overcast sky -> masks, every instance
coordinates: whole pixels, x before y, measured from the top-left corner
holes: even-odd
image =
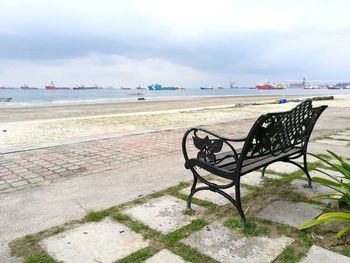
[[[324,79],[345,80],[349,79],[350,59],[350,0],[299,0],[241,1],[217,0],[213,1],[181,0],[172,1],[158,0],[0,0],[0,85],[18,86],[24,84],[41,87],[52,80],[58,85],[98,84],[100,85],[133,87],[158,82],[164,85],[181,85],[188,88],[211,85],[220,85],[228,86],[231,79],[239,86],[253,85],[265,79],[275,82],[282,82],[293,79]]]

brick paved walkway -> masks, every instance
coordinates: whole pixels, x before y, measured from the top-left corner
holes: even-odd
[[[0,155],[0,192],[16,190],[35,185],[52,182],[56,180],[84,173],[91,173],[108,169],[116,169],[121,166],[126,167],[130,167],[139,165],[147,160],[159,158],[173,154],[181,154],[181,142],[185,129],[175,129],[136,135],[119,137],[52,147],[41,149]],[[241,136],[245,134],[251,126],[255,119],[250,119],[204,126],[218,132],[235,136]]]

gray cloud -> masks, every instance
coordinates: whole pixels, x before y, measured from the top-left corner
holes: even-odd
[[[89,66],[95,65],[103,69],[104,65],[116,63],[114,59],[108,59],[108,56],[118,56],[134,61],[158,60],[196,71],[202,79],[204,72],[218,78],[232,75],[242,79],[251,77],[252,84],[260,78],[274,78],[278,79],[311,76],[315,78],[348,78],[346,70],[349,66],[350,56],[347,51],[350,44],[349,17],[339,15],[338,22],[325,16],[334,11],[346,10],[347,2],[311,1],[302,9],[304,1],[296,1],[294,6],[290,4],[285,7],[278,1],[269,1],[268,8],[273,10],[263,9],[261,18],[254,5],[249,4],[246,15],[234,11],[235,3],[243,4],[239,1],[222,1],[227,8],[217,5],[217,10],[212,10],[204,3],[194,10],[177,9],[187,13],[179,14],[163,13],[143,5],[136,0],[124,5],[121,1],[107,1],[105,7],[95,1],[87,1],[66,5],[71,8],[63,8],[61,2],[27,1],[35,3],[32,8],[28,3],[24,6],[30,10],[23,10],[18,14],[11,13],[22,4],[14,0],[18,6],[8,4],[8,13],[0,11],[4,19],[0,23],[0,61],[24,61],[41,66],[59,63],[69,63],[73,60],[83,60],[97,54],[102,58],[89,61]],[[22,13],[31,15],[21,19]],[[216,16],[210,16],[215,11],[220,13]],[[149,3],[157,6],[156,0]],[[264,12],[269,12],[270,16],[264,16]]]

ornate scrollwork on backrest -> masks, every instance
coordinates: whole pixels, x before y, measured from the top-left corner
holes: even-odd
[[[277,155],[283,152],[287,152],[294,147],[302,147],[305,142],[306,138],[310,133],[314,123],[315,114],[312,108],[312,104],[311,100],[306,100],[290,111],[279,113],[272,113],[264,115],[264,117],[259,119],[260,123],[252,129],[252,136],[248,140],[248,149],[247,158],[254,158],[258,156],[268,154]]]

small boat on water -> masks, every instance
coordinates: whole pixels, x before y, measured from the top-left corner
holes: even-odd
[[[51,83],[45,86],[45,89],[50,90],[67,90],[71,88],[67,87],[58,87],[54,85],[53,81],[51,81]]]
[[[10,102],[12,99],[13,98],[0,98],[0,102]]]
[[[29,87],[28,85],[25,84],[19,88],[23,90],[34,89],[39,89],[35,87]]]
[[[147,89],[141,86],[137,86],[136,89],[138,90],[142,90]]]
[[[91,86],[77,85],[79,86],[73,87],[73,90],[83,90],[98,89],[102,89],[104,88],[97,85]]]
[[[207,87],[200,87],[201,90],[213,90],[213,87],[209,86]]]
[[[180,88],[177,87],[171,87],[173,86],[165,87],[161,86],[163,85],[157,84],[152,84],[148,86],[148,89],[151,90],[176,90]]]

